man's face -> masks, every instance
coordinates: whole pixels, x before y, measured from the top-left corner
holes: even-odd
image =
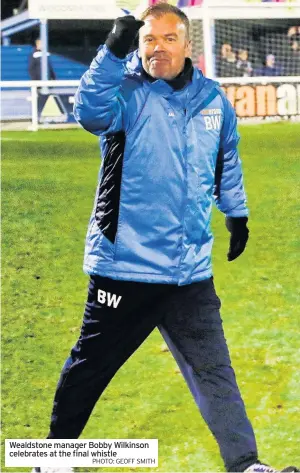
[[[238,54],[240,60],[243,61],[247,61],[248,57],[248,52],[245,50],[240,50],[239,52],[239,56]]]
[[[150,16],[145,19],[145,25],[140,29],[139,40],[139,49],[144,70],[154,78],[170,80],[176,77],[184,69],[185,58],[190,56],[190,42],[187,37],[186,27],[179,17],[172,13],[168,13],[158,18]]]
[[[41,40],[38,39],[35,41],[36,47],[39,51],[40,50],[42,49],[42,44]]]
[[[223,44],[221,49],[221,53],[223,58],[228,58],[232,52],[232,49],[230,44]]]
[[[266,61],[266,66],[271,67],[271,68],[275,66],[275,57],[272,55],[268,55]]]

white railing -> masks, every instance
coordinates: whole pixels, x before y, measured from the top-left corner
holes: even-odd
[[[52,86],[67,87],[65,86],[73,87],[77,87],[79,84],[79,80],[54,80],[44,81],[40,80],[34,81],[33,80],[27,81],[23,80],[25,81],[0,81],[0,87],[3,88],[15,88],[34,87],[38,88],[46,86]]]
[[[27,102],[31,102],[31,124],[29,129],[33,131],[37,131],[39,127],[38,104],[38,99],[39,95],[56,94],[69,94],[70,96],[74,95],[75,91],[79,84],[79,80],[54,80],[44,81],[41,80],[37,81],[0,81],[2,109],[3,112],[3,103],[7,99],[14,107],[18,98],[16,94],[6,97],[3,91],[9,89],[15,89],[17,92],[25,89],[29,89],[30,95],[20,97],[19,99]]]
[[[292,2],[281,2],[279,3],[254,1],[232,0],[205,0],[201,7],[184,7],[183,10],[190,19],[201,19],[205,20],[207,18],[214,20],[221,19],[271,19],[294,18],[296,19],[300,17],[300,0],[296,0]]]
[[[217,79],[224,89],[236,109],[238,118],[245,120],[252,118],[280,119],[285,118],[300,120],[300,77],[284,76],[276,77],[230,77]],[[71,114],[75,91],[79,84],[78,80],[64,81],[0,81],[2,108],[14,115],[13,107],[26,107],[27,121],[31,122],[29,129],[36,132],[41,125],[47,126],[51,123],[67,123],[69,116],[76,123]],[[38,100],[43,96],[54,96],[59,102],[64,95],[69,107],[68,114],[61,113],[62,119],[55,117],[45,118],[39,109]],[[243,101],[249,102],[247,109],[253,112],[246,113],[243,105]],[[5,118],[14,122],[19,120],[16,113],[16,118]]]

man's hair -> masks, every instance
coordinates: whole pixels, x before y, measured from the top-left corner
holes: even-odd
[[[186,30],[187,38],[189,38],[189,20],[185,13],[175,6],[165,3],[158,3],[156,4],[151,6],[146,9],[142,14],[140,19],[145,20],[148,16],[152,16],[156,18],[158,18],[162,17],[167,14],[173,14],[177,16],[185,26]]]

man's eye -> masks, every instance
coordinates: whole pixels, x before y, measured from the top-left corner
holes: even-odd
[[[175,40],[176,39],[172,37],[168,37],[167,40],[169,42],[174,42]]]
[[[154,41],[153,40],[152,38],[151,38],[147,38],[143,41],[147,43]]]

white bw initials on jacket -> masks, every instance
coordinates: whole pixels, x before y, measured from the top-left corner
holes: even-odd
[[[206,130],[218,130],[218,132],[221,128],[221,117],[222,113],[221,109],[217,108],[219,109],[206,109],[201,111],[201,115],[203,115],[205,124]]]
[[[205,116],[204,118],[206,129],[207,130],[220,130],[221,126],[221,115],[218,115],[214,116]]]
[[[117,296],[116,294],[112,294],[109,292],[104,291],[99,289],[97,295],[97,300],[100,304],[105,305],[109,306],[107,307],[117,308],[122,298],[122,296]]]

